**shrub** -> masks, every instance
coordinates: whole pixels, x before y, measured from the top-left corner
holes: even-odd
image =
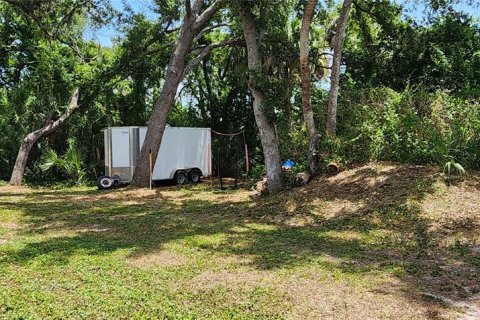
[[[445,91],[428,92],[422,88],[409,88],[403,92],[399,93],[387,88],[369,88],[368,89],[345,91],[339,105],[338,135],[335,141],[323,139],[321,149],[326,159],[338,162],[354,163],[372,160],[381,160],[425,164],[443,164],[445,157],[451,157],[457,159],[467,167],[478,169],[480,165],[479,161],[480,151],[480,112],[478,102],[471,101],[453,96]]]
[[[38,167],[44,172],[48,171],[55,168],[61,171],[67,175],[68,179],[78,185],[84,184],[86,181],[86,172],[83,167],[82,155],[79,148],[76,145],[74,139],[68,139],[68,147],[65,153],[60,157],[53,149],[49,149],[43,157],[42,162]]]

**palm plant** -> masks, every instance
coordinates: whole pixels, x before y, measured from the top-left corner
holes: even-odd
[[[465,176],[467,174],[466,171],[462,165],[454,160],[452,157],[448,162],[445,163],[444,168],[445,175],[446,173],[448,185],[450,182],[451,177],[455,174],[455,173],[461,177]]]
[[[84,183],[86,178],[86,173],[83,168],[83,164],[82,157],[80,150],[76,145],[74,139],[68,139],[68,147],[65,153],[61,156],[58,155],[57,152],[52,149],[49,149],[43,158],[43,161],[40,165],[41,170],[45,172],[52,169],[52,168],[56,168],[64,172],[74,181],[76,185],[80,185]]]

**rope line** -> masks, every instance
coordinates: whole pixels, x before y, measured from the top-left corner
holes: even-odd
[[[234,133],[224,133],[218,132],[210,128],[211,132],[220,136],[228,136],[232,137],[234,136],[243,135],[244,151],[244,156],[246,171],[246,178],[248,182],[248,178],[250,169],[250,163],[248,149],[244,130]],[[223,190],[223,181],[221,177],[220,166],[219,167],[220,157],[220,149],[218,149],[218,157],[217,168],[218,174],[220,181],[221,187]],[[235,184],[236,186],[237,177],[235,179]],[[238,151],[237,149],[237,153],[238,155]],[[238,176],[238,172],[237,170],[237,174]]]
[[[211,131],[212,132],[218,135],[225,136],[236,136],[244,133],[244,131],[243,130],[236,133],[224,133],[218,132],[212,129],[210,129]]]

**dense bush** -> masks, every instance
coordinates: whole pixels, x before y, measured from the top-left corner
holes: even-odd
[[[335,160],[351,163],[372,160],[381,160],[428,164],[442,164],[452,158],[461,163],[468,168],[480,168],[479,160],[480,156],[480,116],[479,103],[456,97],[445,91],[428,92],[422,88],[409,88],[399,93],[387,88],[372,88],[359,90],[345,90],[342,99],[339,110],[339,119],[338,138],[334,141],[323,140],[322,147],[326,160]]]

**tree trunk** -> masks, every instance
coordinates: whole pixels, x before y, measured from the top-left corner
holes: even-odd
[[[261,71],[261,60],[259,44],[259,35],[255,25],[255,19],[247,3],[241,2],[239,7],[247,50],[248,69],[250,74],[249,77],[248,85],[253,97],[253,106],[255,119],[259,130],[265,161],[268,189],[270,193],[278,192],[282,186],[280,156],[278,142],[274,125],[267,116],[262,109],[265,106],[262,106],[264,95],[260,88],[256,87],[255,78]]]
[[[185,67],[186,58],[191,46],[193,39],[193,34],[191,28],[192,21],[186,17],[183,23],[180,34],[171,57],[167,71],[164,84],[148,122],[148,126],[146,135],[132,180],[132,186],[145,187],[149,187],[149,153],[152,152],[153,163],[155,163],[158,153],[167,121],[168,115],[174,103],[178,87],[182,79],[181,77]]]
[[[330,162],[327,166],[327,173],[331,175],[335,175],[339,173],[341,169],[339,165],[338,164],[334,162]]]
[[[337,106],[339,87],[339,83],[341,60],[346,28],[349,14],[352,3],[352,0],[344,0],[341,13],[337,23],[335,38],[333,45],[333,58],[331,74],[331,81],[329,94],[328,109],[326,130],[329,137],[334,138],[336,134]]]
[[[191,6],[189,0],[185,0],[186,14],[181,27],[179,36],[175,44],[168,66],[164,84],[159,97],[156,102],[153,110],[148,122],[147,132],[133,176],[131,185],[137,187],[149,187],[149,153],[152,152],[153,163],[155,163],[161,143],[167,121],[168,116],[173,106],[179,85],[189,68],[186,64],[187,55],[189,54],[194,39],[205,25],[219,9],[223,1],[217,1],[212,4],[199,15],[203,0],[196,0]]]
[[[310,173],[314,176],[317,175],[319,163],[317,146],[319,138],[317,135],[315,125],[311,101],[311,76],[309,60],[309,39],[310,27],[313,17],[317,0],[308,0],[308,1],[305,7],[300,33],[300,68],[301,80],[302,96],[303,114],[308,136],[309,142],[308,160]]]
[[[294,186],[297,187],[302,187],[306,185],[310,180],[311,179],[311,175],[307,172],[299,172],[301,173],[297,173],[294,179]]]
[[[29,154],[32,148],[38,140],[44,136],[49,134],[57,130],[62,123],[70,117],[74,110],[78,108],[78,98],[79,92],[78,87],[74,92],[72,96],[68,107],[64,114],[59,118],[55,121],[47,124],[43,127],[26,135],[24,139],[22,140],[10,180],[10,185],[21,185]]]

